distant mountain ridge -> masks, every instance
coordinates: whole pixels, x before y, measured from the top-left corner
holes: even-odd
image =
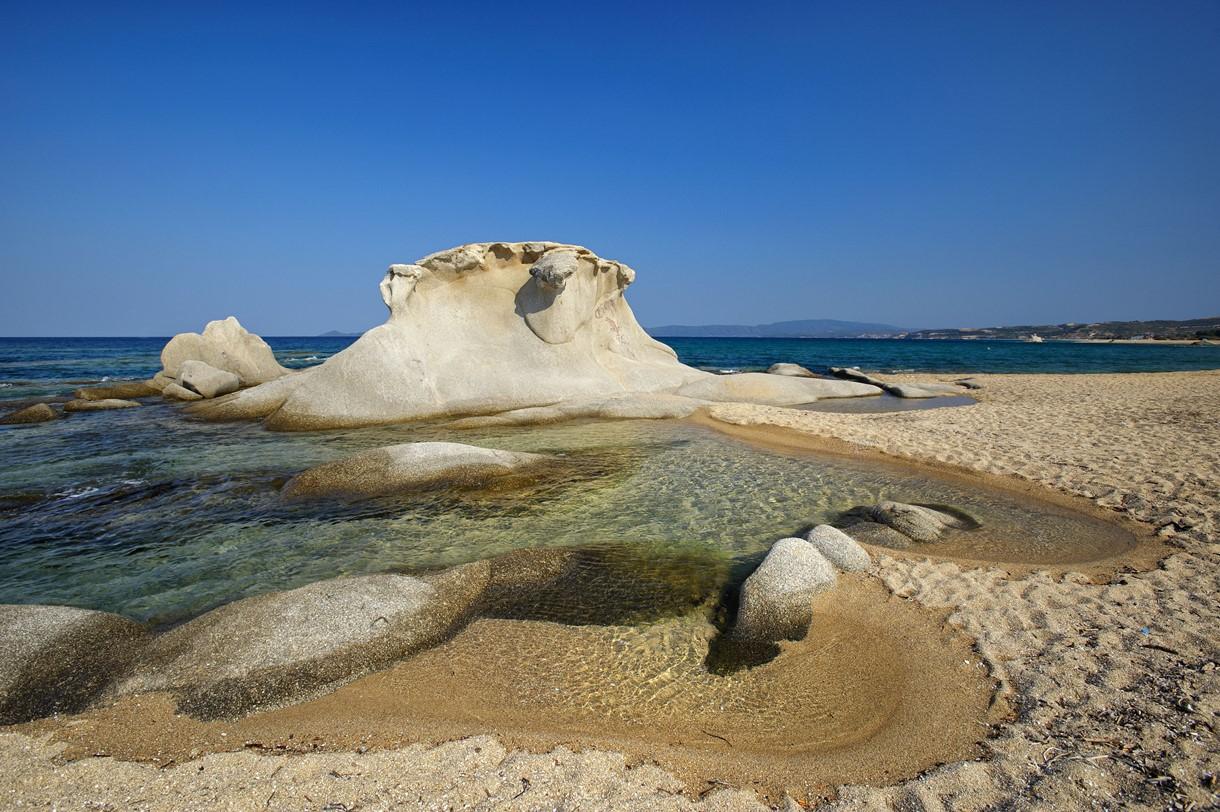
[[[318,337],[350,337],[363,335],[362,333],[356,332],[344,332],[335,330],[331,330],[318,335]]]
[[[667,325],[648,328],[647,333],[658,338],[691,337],[720,337],[724,338],[745,337],[772,338],[856,338],[869,337],[880,338],[901,335],[907,332],[904,328],[886,324],[845,321],[830,319],[808,319],[777,322],[758,325]]]

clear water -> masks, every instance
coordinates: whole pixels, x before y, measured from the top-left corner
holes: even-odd
[[[207,424],[184,419],[173,406],[151,401],[143,408],[82,414],[45,424],[0,429],[5,464],[0,473],[0,602],[61,603],[113,611],[158,624],[174,623],[231,600],[343,574],[422,570],[481,559],[528,546],[631,546],[730,570],[757,558],[775,541],[854,506],[886,498],[960,506],[988,528],[954,541],[953,555],[993,560],[1080,561],[1119,551],[1131,539],[1090,517],[893,468],[758,450],[684,422],[626,421],[456,432],[420,426],[310,433],[273,433],[254,423]],[[280,484],[298,470],[366,448],[406,441],[441,438],[494,447],[565,455],[576,462],[573,476],[518,494],[424,494],[358,503],[286,503],[277,495]]]

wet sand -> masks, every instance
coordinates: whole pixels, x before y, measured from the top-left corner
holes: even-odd
[[[1172,554],[1149,572],[1119,572],[1097,585],[1085,574],[1010,573],[1000,569],[918,557],[879,556],[880,579],[900,605],[948,612],[948,625],[977,640],[976,648],[1016,715],[983,744],[983,760],[944,759],[948,764],[887,787],[849,782],[889,782],[900,776],[844,778],[835,809],[1142,808],[1215,804],[1220,758],[1215,732],[1220,706],[1220,650],[1214,629],[1220,628],[1220,487],[1220,372],[1073,376],[983,376],[978,406],[880,415],[835,414],[731,405],[714,407],[713,418],[737,425],[768,426],[896,456],[1053,488],[1143,524],[1162,538]],[[509,719],[497,739],[484,736],[434,747],[423,744],[368,752],[273,756],[254,752],[220,753],[164,767],[91,756],[62,764],[61,753],[71,745],[13,733],[0,733],[0,793],[32,805],[68,802],[155,809],[322,808],[327,802],[375,809],[397,803],[411,807],[678,809],[757,808],[756,796],[719,777],[692,794],[676,759],[670,773],[649,764],[646,756],[560,748],[541,753],[504,748],[536,743],[515,733]],[[439,701],[429,708],[443,723],[486,732],[482,720],[453,720]],[[88,721],[61,719],[62,731],[84,730],[76,740],[80,755],[88,752]],[[546,717],[574,725],[572,708],[553,702]],[[468,690],[507,690],[495,673]],[[628,751],[603,724],[600,746]],[[672,736],[693,750],[729,745],[718,741],[692,747],[683,734]],[[128,720],[134,725],[158,715],[153,707]],[[434,670],[416,676],[421,692],[431,684]],[[294,751],[313,748],[293,733]],[[943,695],[933,680],[922,697]],[[368,679],[392,680],[395,669]],[[878,764],[861,758],[858,767],[876,769]],[[334,706],[337,720],[350,708]],[[167,732],[164,747],[178,746]]]
[[[37,721],[20,729],[67,743],[66,759],[98,754],[159,764],[185,762],[200,754],[237,749],[283,752],[385,749],[493,732],[505,745],[545,751],[555,747],[613,749],[634,763],[653,762],[674,773],[693,795],[723,783],[753,789],[773,801],[827,797],[842,782],[890,782],[912,776],[932,765],[977,756],[990,724],[1005,717],[1005,705],[992,703],[994,683],[968,638],[944,624],[944,616],[894,597],[873,577],[846,576],[834,591],[818,598],[813,624],[805,640],[782,643],[782,652],[768,664],[723,675],[711,674],[703,664],[717,629],[697,612],[646,626],[582,626],[504,619],[478,619],[448,642],[316,700],[231,721],[198,721],[175,713],[173,700],[161,694],[134,698],[72,718]]]

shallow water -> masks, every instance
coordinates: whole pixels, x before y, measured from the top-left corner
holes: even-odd
[[[0,602],[62,603],[117,612],[158,624],[175,623],[237,598],[283,589],[342,574],[425,570],[536,546],[628,547],[682,556],[694,566],[741,572],[779,538],[833,518],[853,505],[885,499],[955,505],[977,517],[986,529],[954,537],[952,555],[989,560],[1046,563],[1086,561],[1113,554],[1134,542],[1127,533],[1090,517],[1008,494],[967,487],[901,468],[827,457],[774,453],[734,442],[692,424],[656,421],[621,421],[456,432],[424,427],[397,427],[297,434],[271,433],[254,423],[207,424],[184,419],[173,407],[154,402],[139,409],[81,414],[43,425],[0,428],[6,463],[0,474]],[[522,494],[436,492],[356,503],[284,503],[277,493],[285,478],[307,467],[366,448],[407,441],[441,438],[500,448],[561,454],[575,462],[565,480],[544,482]]]

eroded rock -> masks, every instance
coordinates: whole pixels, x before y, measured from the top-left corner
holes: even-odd
[[[622,399],[643,396],[672,398],[665,411],[676,412],[674,401],[685,398],[688,412],[707,401],[747,401],[789,406],[822,398],[878,394],[875,387],[839,381],[753,374],[718,376],[680,364],[671,349],[648,336],[638,324],[623,295],[637,274],[628,265],[599,257],[581,246],[532,242],[528,243],[476,243],[442,251],[409,264],[392,264],[379,284],[381,296],[390,311],[389,319],[319,365],[237,393],[231,397],[190,407],[201,417],[220,420],[262,418],[271,429],[304,430],[386,424],[440,418],[479,418],[512,413],[517,421],[559,419],[600,409],[632,414]]]
[[[141,625],[118,615],[63,606],[27,605],[0,605],[0,709],[0,724],[13,724],[56,713],[77,712],[87,706],[105,686],[127,667],[148,638],[148,633]]]

